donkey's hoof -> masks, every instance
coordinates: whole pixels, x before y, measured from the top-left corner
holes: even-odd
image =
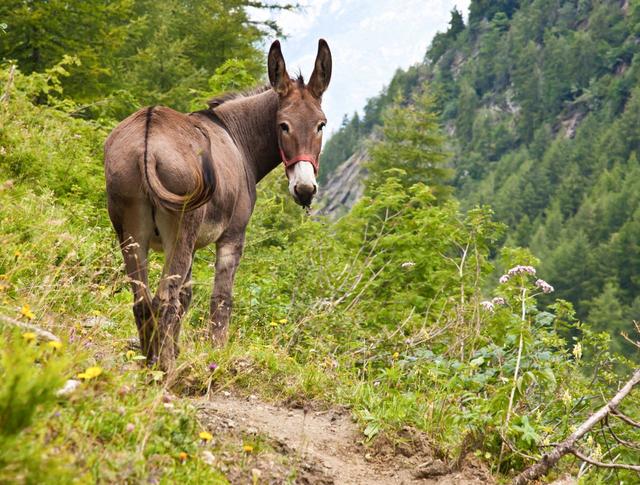
[[[173,355],[169,356],[161,356],[158,360],[156,364],[159,369],[165,373],[165,377],[171,376],[175,370],[176,366],[176,360]]]
[[[209,334],[212,341],[213,346],[219,348],[223,347],[227,344],[228,338],[228,324],[224,324],[223,322],[210,321],[209,330]]]
[[[212,331],[210,335],[212,343],[215,348],[221,348],[225,347],[228,341],[228,333],[226,329],[219,331]]]

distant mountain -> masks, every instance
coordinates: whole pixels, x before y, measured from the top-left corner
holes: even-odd
[[[336,167],[331,173],[330,177],[322,186],[318,207],[315,211],[318,214],[328,216],[333,219],[343,215],[351,209],[351,208],[364,193],[364,186],[363,181],[366,176],[366,170],[363,166],[367,158],[367,152],[364,148],[360,148],[345,161]]]
[[[626,1],[552,0],[492,1],[472,0],[467,26],[460,13],[454,9],[448,31],[436,35],[422,63],[395,74],[388,87],[365,106],[364,117],[346,118],[341,129],[327,143],[323,156],[324,167],[335,167],[351,156],[380,123],[382,111],[395,100],[410,102],[412,94],[427,88],[436,96],[443,126],[449,135],[456,193],[465,208],[484,203],[493,206],[498,218],[510,227],[506,244],[530,247],[541,260],[540,272],[558,288],[555,295],[573,302],[581,318],[587,318],[601,328],[616,332],[630,328],[631,319],[640,319],[640,165],[637,156],[640,140],[640,4]]]

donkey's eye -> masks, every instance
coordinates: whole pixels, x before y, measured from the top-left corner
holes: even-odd
[[[289,126],[288,124],[283,122],[284,123],[280,123],[279,125],[282,131],[288,133],[289,131]]]
[[[317,131],[320,132],[321,132],[326,125],[326,123],[325,122],[321,122],[318,126]]]

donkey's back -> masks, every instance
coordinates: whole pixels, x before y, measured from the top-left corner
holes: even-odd
[[[121,122],[112,132],[105,143],[105,173],[110,206],[128,203],[132,200],[147,199],[157,205],[175,211],[193,209],[209,201],[215,188],[215,181],[208,137],[194,118],[165,107],[149,107],[138,111]]]

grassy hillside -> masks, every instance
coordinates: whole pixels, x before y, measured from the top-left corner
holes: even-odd
[[[528,247],[540,259],[541,268],[556,283],[557,295],[572,302],[581,318],[615,335],[616,349],[633,352],[619,335],[621,330],[629,331],[633,319],[638,319],[638,248],[632,241],[637,240],[637,172],[639,71],[638,67],[640,12],[636,3],[615,1],[589,2],[538,0],[488,2],[473,0],[467,26],[458,12],[454,10],[448,31],[436,35],[422,63],[396,75],[382,94],[368,102],[363,120],[354,117],[327,143],[324,158],[330,165],[353,150],[383,120],[380,114],[394,102],[411,103],[413,93],[427,90],[436,96],[442,122],[448,133],[455,175],[451,181],[464,208],[487,203],[495,210],[496,218],[507,225],[506,245]]]
[[[441,179],[446,153],[429,96],[420,97],[422,108],[401,106],[384,114],[395,121],[377,147],[381,157],[362,201],[337,223],[309,217],[290,199],[282,171],[278,169],[258,186],[259,197],[236,282],[230,343],[222,350],[211,347],[206,326],[214,258],[213,249],[199,250],[194,261],[194,303],[184,319],[176,376],[166,376],[139,356],[129,288],[116,240],[106,214],[101,144],[118,119],[142,103],[169,103],[178,108],[196,107],[205,94],[250,85],[263,68],[257,42],[266,34],[248,21],[243,8],[256,2],[154,2],[150,1],[96,2],[98,16],[87,17],[84,8],[62,9],[66,2],[5,2],[0,10],[9,19],[0,23],[0,318],[0,483],[303,483],[310,466],[298,452],[260,430],[229,432],[229,415],[215,414],[228,392],[242,407],[242,419],[269,402],[283,419],[293,413],[303,419],[307,412],[346,413],[358,426],[348,449],[367,465],[385,461],[394,467],[406,459],[430,458],[447,475],[471,465],[503,482],[533,462],[607,400],[627,377],[633,363],[610,350],[610,335],[577,320],[571,303],[555,299],[550,287],[586,265],[547,267],[526,250],[503,247],[505,228],[488,206],[462,205],[439,186],[424,185],[416,175],[425,167]],[[611,424],[620,442],[601,431],[590,433],[579,445],[588,456],[637,464],[637,455],[620,443],[635,439],[632,431],[617,422]],[[483,4],[473,2],[478,31],[453,20],[445,52],[483,40]],[[422,66],[396,77],[405,105],[413,86],[428,74],[438,82],[433,71]],[[608,152],[634,160],[626,144],[635,134],[616,136],[612,122]],[[632,171],[620,166],[599,184],[609,190],[624,172],[629,179],[622,197],[634,198]],[[420,151],[416,164],[399,171],[386,165],[389,147],[398,157]],[[392,88],[387,101],[371,101],[364,130],[371,129],[395,93]],[[609,472],[587,467],[582,471],[586,483],[610,483]],[[151,285],[156,286],[161,274],[162,254],[151,254]],[[619,408],[638,421],[638,395],[631,395]],[[619,234],[618,255],[628,253],[633,233]],[[566,459],[554,473],[577,473],[580,463]],[[610,316],[613,300],[607,296],[595,308]],[[205,52],[197,47],[212,35],[221,42]],[[619,116],[632,116],[635,101],[627,101]],[[40,338],[37,328],[54,333],[60,341]],[[619,480],[634,480],[632,471],[619,471]],[[612,196],[606,205],[615,208],[625,200]],[[557,234],[572,226],[560,217]],[[519,149],[532,150],[533,143],[523,139]],[[35,31],[41,18],[56,18]],[[484,177],[470,193],[481,193]],[[73,380],[76,389],[59,394]],[[540,144],[541,152],[559,142]],[[620,121],[620,131],[634,125]]]
[[[536,303],[540,291],[529,274],[518,269],[506,284],[497,285],[489,258],[500,230],[488,209],[476,209],[463,216],[453,200],[436,206],[432,192],[420,183],[408,187],[391,177],[336,225],[309,219],[289,200],[280,172],[263,183],[236,286],[236,306],[229,347],[215,351],[207,341],[205,328],[213,255],[208,249],[196,254],[194,306],[185,319],[178,381],[169,388],[161,372],[146,367],[131,342],[136,334],[130,308],[130,296],[117,247],[105,213],[100,147],[109,127],[73,117],[73,100],[34,105],[45,86],[57,83],[53,73],[25,76],[17,71],[0,110],[0,243],[0,315],[48,329],[63,339],[58,347],[5,323],[1,326],[0,393],[0,481],[30,483],[215,482],[254,477],[255,460],[269,452],[269,444],[258,436],[246,436],[242,445],[212,438],[219,430],[199,420],[191,398],[226,389],[270,401],[325,408],[339,404],[350,407],[369,446],[386,439],[397,445],[425,436],[439,455],[453,467],[471,453],[498,477],[522,469],[545,443],[557,441],[617,386],[625,361],[605,350],[608,338],[574,322],[570,305],[560,302],[545,308]],[[503,265],[537,264],[525,251],[504,251]],[[68,397],[55,394],[69,377],[82,382]],[[159,278],[161,255],[152,256],[152,281]],[[587,446],[596,451],[604,446],[595,434]],[[606,480],[606,474],[592,470],[590,480]],[[2,69],[0,81],[6,87],[10,70]],[[205,451],[225,458],[212,464]],[[301,470],[291,463],[292,482]]]

